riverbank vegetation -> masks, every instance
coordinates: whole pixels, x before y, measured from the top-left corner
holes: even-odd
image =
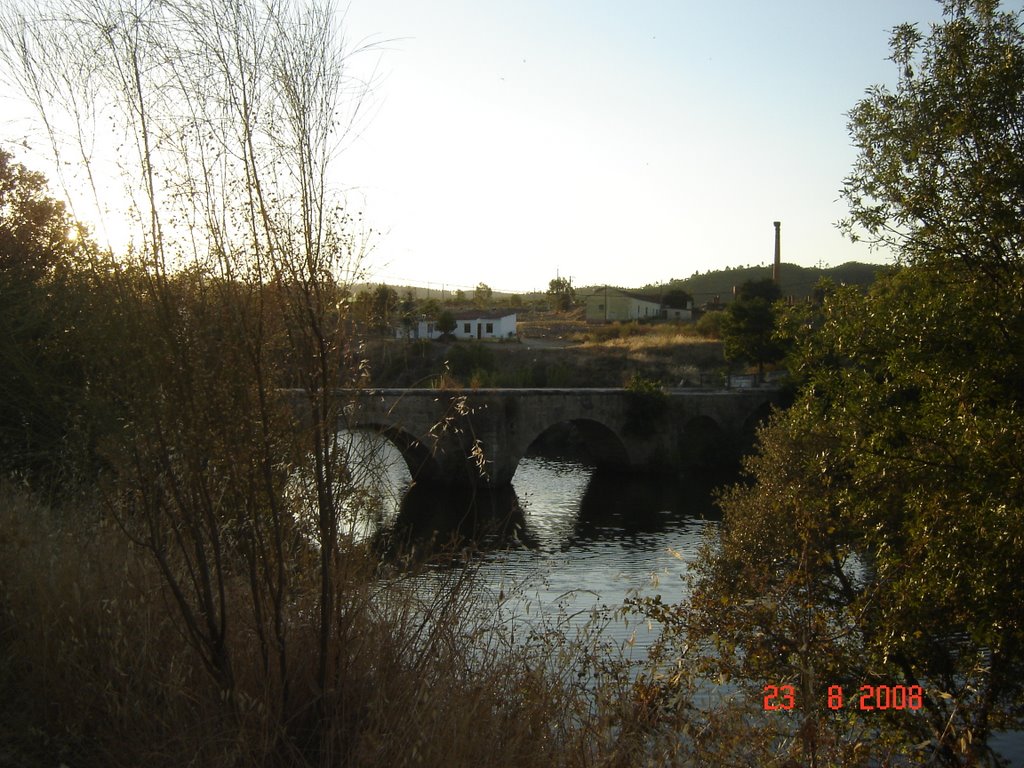
[[[505,599],[475,580],[470,547],[461,541],[460,560],[399,568],[347,533],[346,520],[373,504],[358,481],[361,460],[335,438],[347,404],[324,393],[369,381],[365,347],[349,321],[347,299],[367,243],[358,218],[331,196],[324,174],[346,127],[347,56],[328,14],[315,6],[163,3],[144,9],[88,0],[72,15],[4,16],[5,62],[40,109],[93,110],[74,126],[121,126],[137,161],[125,178],[137,203],[136,244],[115,258],[48,191],[42,178],[0,151],[0,673],[0,765],[43,766],[680,765],[834,766],[995,764],[987,745],[995,731],[1024,728],[1024,484],[1019,447],[1024,439],[1024,229],[1024,39],[1019,18],[983,1],[948,3],[946,21],[926,35],[908,25],[894,31],[892,52],[901,77],[895,91],[872,89],[850,114],[859,157],[843,190],[851,210],[847,230],[893,249],[900,264],[867,292],[823,284],[817,302],[777,311],[797,401],[763,428],[747,482],[722,492],[723,526],[691,573],[685,603],[666,585],[663,597],[633,601],[622,610],[663,630],[646,659],[631,663],[602,640],[600,614],[588,625],[507,615]],[[483,384],[500,369],[482,345],[452,345],[452,373]],[[616,386],[625,374],[656,393],[659,377],[618,364]]]
[[[759,452],[747,464],[751,482],[724,493],[725,532],[698,568],[693,601],[667,610],[655,601],[646,606],[653,616],[666,617],[671,641],[680,654],[700,647],[693,666],[726,676],[755,700],[776,703],[768,686],[783,686],[797,701],[790,754],[802,764],[994,764],[987,742],[994,732],[1024,727],[1024,600],[1018,575],[1024,567],[1024,490],[1020,449],[1024,384],[1024,185],[1024,41],[1019,14],[1000,13],[995,2],[947,3],[946,21],[926,35],[909,24],[894,30],[891,55],[901,74],[896,90],[874,89],[851,111],[851,134],[861,154],[842,192],[851,209],[846,230],[894,250],[902,267],[878,280],[867,294],[826,285],[820,303],[788,311],[789,367],[801,385],[796,403],[761,431]],[[889,698],[896,689],[921,692],[916,711]]]
[[[547,348],[534,346],[531,341],[506,343],[463,341],[447,343],[435,341],[368,341],[364,347],[373,386],[528,387],[621,387],[636,374],[661,382],[665,386],[674,386],[685,380],[715,382],[722,381],[724,362],[721,341],[702,338],[685,329],[662,326],[652,335],[640,335],[612,328],[612,337],[605,341]]]

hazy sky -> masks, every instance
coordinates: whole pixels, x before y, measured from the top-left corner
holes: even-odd
[[[350,42],[392,38],[379,52],[362,58],[360,68],[379,66],[372,116],[340,162],[342,181],[379,231],[373,258],[376,280],[472,288],[480,280],[499,290],[543,289],[557,271],[578,283],[635,286],[726,266],[769,262],[774,252],[774,220],[782,220],[783,260],[805,265],[888,258],[848,242],[833,225],[846,211],[837,194],[854,158],[846,127],[846,113],[873,83],[895,83],[895,65],[886,60],[890,29],[904,21],[920,22],[923,30],[942,17],[937,0],[732,0],[588,1],[352,0],[345,23]]]
[[[894,84],[896,66],[887,60],[889,33],[899,22],[917,21],[924,31],[942,16],[938,0],[641,0],[433,0],[338,0],[348,3],[343,25],[351,47],[377,42],[375,49],[352,58],[355,73],[376,78],[368,108],[340,160],[334,181],[374,229],[371,280],[470,289],[481,281],[500,291],[542,290],[557,273],[579,285],[608,284],[634,287],[722,267],[771,262],[775,219],[782,222],[783,260],[804,265],[890,258],[847,241],[834,225],[846,212],[838,193],[854,159],[845,116],[872,83]],[[8,139],[18,142],[17,101],[8,100],[0,122]],[[1008,0],[1003,7],[1020,9],[1024,0]]]

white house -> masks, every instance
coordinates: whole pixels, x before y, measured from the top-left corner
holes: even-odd
[[[515,338],[517,331],[517,321],[515,312],[467,310],[455,313],[456,326],[452,334],[459,339],[500,339]],[[442,335],[436,320],[420,319],[408,332],[409,337],[415,339],[437,339]],[[397,338],[406,338],[406,328],[398,327],[395,332]]]
[[[453,333],[459,339],[509,338],[515,338],[517,330],[517,321],[515,312],[494,311],[484,312],[471,310],[455,313],[456,327]]]

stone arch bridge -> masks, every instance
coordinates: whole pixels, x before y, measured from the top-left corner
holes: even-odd
[[[751,445],[755,426],[783,401],[778,389],[705,390],[691,389],[648,394],[619,389],[374,389],[338,391],[337,396],[346,400],[342,427],[373,430],[385,436],[401,450],[414,480],[426,484],[499,487],[508,485],[530,445],[554,426],[570,422],[600,467],[625,471],[672,471],[733,461]]]

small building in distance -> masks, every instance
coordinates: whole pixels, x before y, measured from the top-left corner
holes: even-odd
[[[693,319],[692,300],[687,308],[676,308],[665,306],[662,311],[662,317],[670,321],[688,321]]]
[[[648,297],[606,286],[586,297],[586,310],[585,319],[589,323],[652,319],[657,319],[663,316],[661,303]]]
[[[459,339],[504,339],[515,338],[517,333],[517,322],[516,313],[501,310],[495,311],[468,310],[453,313],[457,324],[452,334]],[[410,339],[438,339],[442,335],[436,319],[421,318],[409,329],[400,326],[395,329],[396,338],[406,338],[407,332]]]

